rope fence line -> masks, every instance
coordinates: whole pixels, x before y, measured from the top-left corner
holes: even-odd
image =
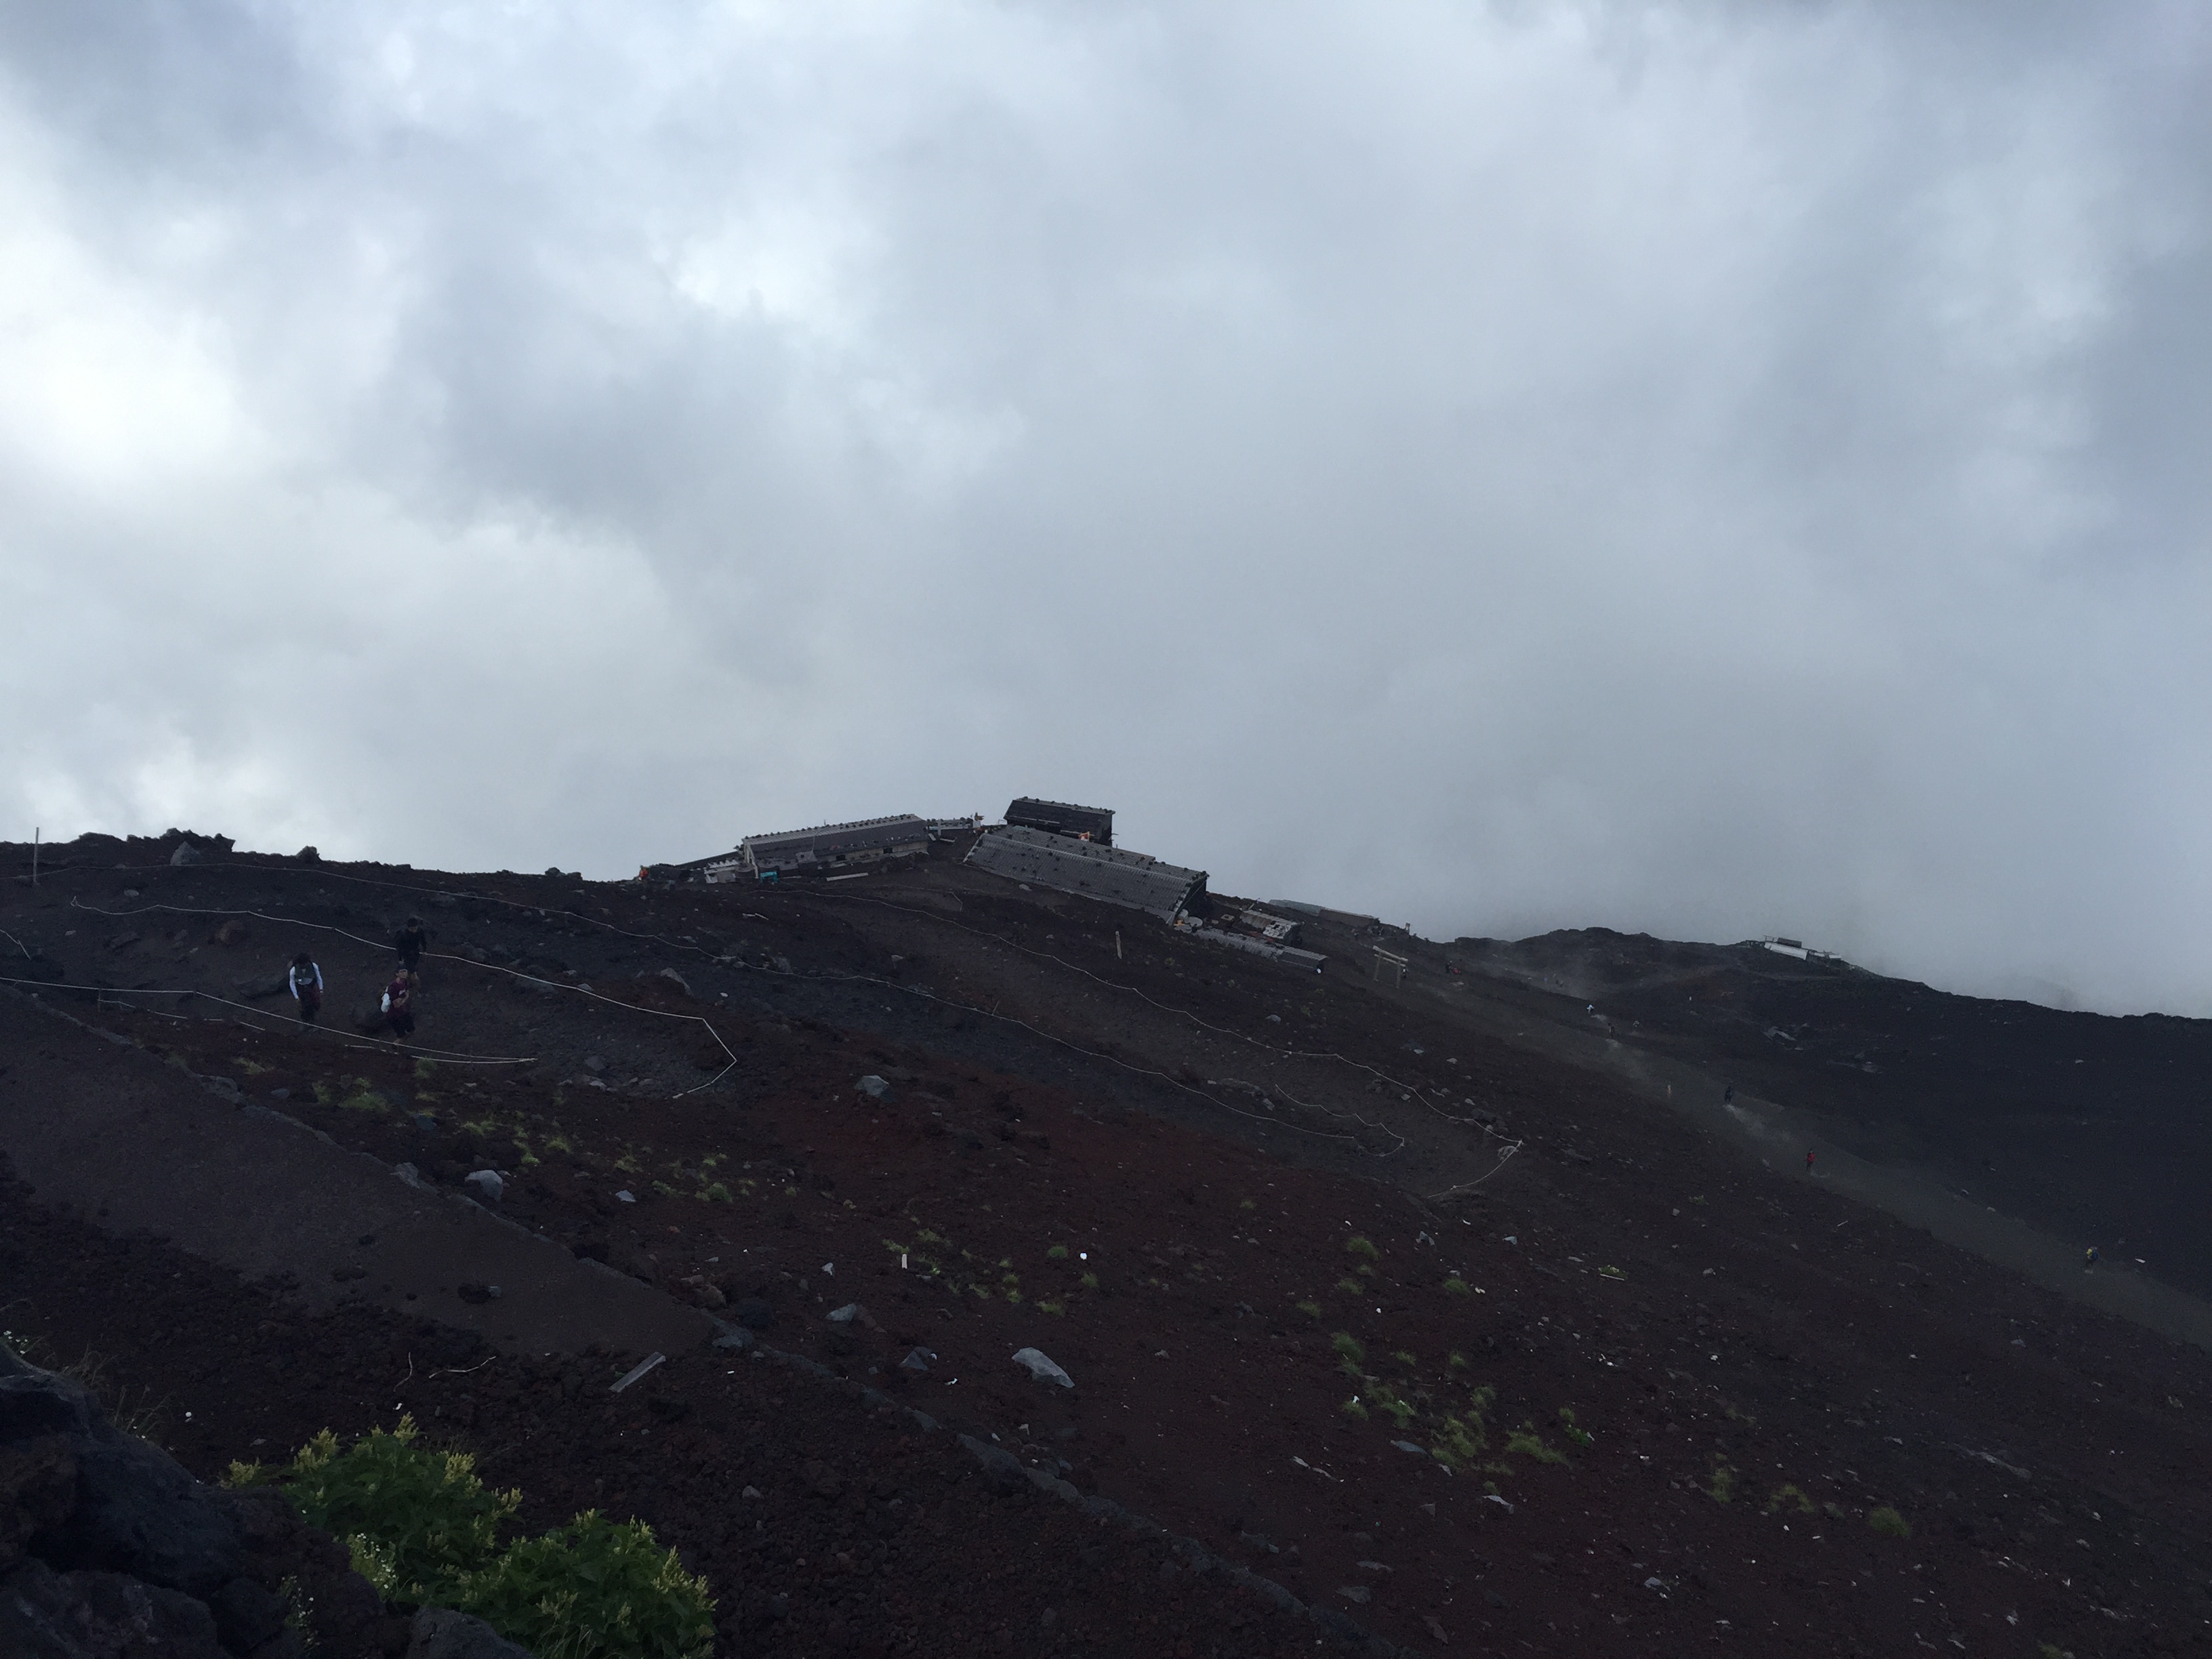
[[[1295,1106],[1351,1121],[1398,1143],[1387,1153],[1369,1152],[1354,1133],[1322,1129],[1237,1108],[1176,1076],[1088,1048],[1020,1018],[876,977],[854,974],[809,974],[756,966],[679,939],[623,927],[601,917],[474,890],[362,878],[319,866],[216,864],[173,866],[164,864],[118,867],[154,872],[183,866],[198,873],[235,872],[330,879],[381,889],[501,905],[547,916],[558,915],[632,939],[645,940],[744,971],[799,979],[872,984],[1005,1023],[1077,1054],[1160,1081],[1239,1118],[1323,1139],[1345,1140],[1370,1157],[1393,1158],[1409,1143],[1397,1131],[1359,1115],[1301,1102],[1278,1084],[1276,1091]],[[930,912],[854,894],[825,893],[817,896],[873,905],[946,925],[1071,969],[1107,988],[1133,995],[1164,1012],[1279,1057],[1331,1060],[1348,1066],[1420,1100],[1426,1110],[1457,1126],[1479,1127],[1485,1139],[1502,1143],[1496,1165],[1482,1176],[1450,1192],[1469,1189],[1498,1172],[1522,1146],[1471,1118],[1457,1116],[1437,1107],[1419,1085],[1403,1084],[1377,1068],[1333,1052],[1281,1048],[1162,1002],[1135,987],[1120,985],[1056,956]],[[739,1061],[720,1032],[704,1017],[669,1013],[605,996],[586,987],[566,985],[496,964],[426,950],[425,955],[501,973],[551,989],[574,992],[635,1012],[701,1024],[720,1048],[729,1062],[705,1082],[670,1097],[675,1100],[711,1088]],[[72,895],[71,906],[116,918],[158,910],[174,914],[243,915],[337,934],[380,952],[386,947],[343,928],[251,910],[151,905],[119,912],[83,903]]]
[[[482,1056],[396,1042],[390,1046],[363,1042],[357,1037],[317,1024],[295,1020],[298,1030],[330,1039],[353,1051],[373,1053],[403,1053],[446,1065],[526,1065],[537,1063],[537,1056]],[[0,983],[24,988],[93,994],[96,1006],[108,1000],[133,996],[172,997],[204,1000],[265,1019],[282,1018],[262,1009],[195,989],[122,989],[0,976]],[[189,1016],[168,1014],[155,1009],[133,1009],[137,1012],[187,1023]],[[272,1036],[282,1033],[283,1026],[272,1028],[253,1027]]]
[[[735,1052],[706,1018],[648,1008],[598,993],[587,985],[566,985],[517,969],[445,952],[424,951],[425,956],[501,974],[553,990],[568,992],[652,1017],[699,1024],[712,1036],[727,1060],[707,1082],[669,1097],[678,1099],[711,1087],[739,1062]],[[274,923],[332,933],[380,952],[388,947],[331,924],[319,924],[244,908],[195,908],[155,904],[122,911],[83,903],[72,895],[71,907],[116,919],[157,912],[179,915],[246,916]]]

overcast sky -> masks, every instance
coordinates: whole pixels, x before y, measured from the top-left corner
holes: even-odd
[[[1717,940],[1780,932],[1943,986],[2109,1009],[2212,1014],[2212,25],[2202,5],[956,5],[0,4],[0,836],[194,827],[269,850],[615,876],[798,824],[898,811],[999,813],[1018,792],[1112,805],[1125,843],[1212,871],[1215,889],[1366,908],[1435,938],[1592,925]]]

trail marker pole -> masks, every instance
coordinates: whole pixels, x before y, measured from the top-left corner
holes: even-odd
[[[32,884],[34,888],[38,885],[40,832],[40,827],[34,825],[33,857],[32,872]]]

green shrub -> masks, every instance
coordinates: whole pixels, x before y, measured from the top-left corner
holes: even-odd
[[[1557,1414],[1565,1434],[1577,1447],[1587,1449],[1594,1442],[1595,1437],[1579,1426],[1574,1412],[1571,1408],[1561,1407]]]
[[[1304,1300],[1293,1304],[1295,1310],[1305,1315],[1310,1318],[1317,1320],[1322,1316],[1323,1310],[1318,1301]]]
[[[1053,1261],[1064,1261],[1068,1258],[1069,1253],[1066,1246],[1056,1244],[1048,1249],[1046,1254],[1047,1259]]]
[[[1912,1537],[1912,1529],[1909,1523],[1895,1508],[1885,1505],[1878,1507],[1869,1511],[1867,1517],[1869,1528],[1878,1534],[1902,1539]]]
[[[482,1619],[541,1659],[702,1659],[712,1650],[714,1601],[702,1577],[684,1572],[673,1550],[660,1548],[649,1527],[640,1522],[617,1523],[588,1510],[559,1529],[512,1546],[495,1563],[465,1580],[455,1606]]]
[[[1079,1283],[1083,1290],[1096,1291],[1100,1288],[1100,1282],[1096,1273],[1087,1272],[1081,1276]]]
[[[498,1551],[498,1531],[520,1504],[520,1492],[488,1491],[475,1474],[473,1458],[466,1453],[434,1450],[416,1444],[418,1430],[411,1417],[404,1414],[393,1432],[374,1430],[341,1451],[333,1431],[324,1430],[282,1469],[234,1463],[228,1480],[232,1486],[272,1483],[281,1486],[312,1524],[347,1542],[360,1571],[389,1600],[421,1604],[445,1600],[463,1577],[488,1565]]]
[[[1717,1458],[1707,1494],[1717,1502],[1724,1504],[1732,1502],[1738,1478],[1736,1471],[1724,1462]]]
[[[734,1204],[734,1199],[726,1184],[716,1181],[705,1188],[699,1196],[704,1200],[727,1205]]]
[[[1355,1296],[1364,1294],[1365,1287],[1358,1279],[1347,1276],[1337,1281],[1335,1287],[1338,1291]]]
[[[1455,1274],[1447,1278],[1443,1283],[1443,1289],[1446,1293],[1462,1297],[1471,1296],[1471,1288],[1462,1278]]]
[[[1358,1376],[1365,1357],[1364,1346],[1348,1333],[1339,1331],[1332,1338],[1332,1346],[1340,1355],[1343,1368],[1350,1376]]]
[[[1784,1510],[1790,1510],[1802,1514],[1817,1513],[1814,1503],[1795,1484],[1784,1484],[1771,1493],[1765,1506],[1766,1512],[1771,1513]]]
[[[1347,1240],[1345,1247],[1346,1253],[1366,1261],[1371,1262],[1379,1260],[1379,1252],[1371,1241],[1363,1236],[1355,1235]]]
[[[1363,1423],[1368,1420],[1369,1413],[1356,1395],[1345,1401],[1340,1408],[1344,1414]]]
[[[1519,1453],[1542,1462],[1564,1465],[1567,1461],[1565,1455],[1543,1443],[1532,1421],[1525,1421],[1522,1428],[1508,1435],[1505,1449],[1508,1453]]]

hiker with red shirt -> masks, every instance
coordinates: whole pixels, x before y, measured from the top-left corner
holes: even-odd
[[[1812,1150],[1808,1150],[1805,1156],[1805,1169],[1808,1175],[1812,1175],[1814,1169],[1815,1154]]]
[[[382,1006],[386,1023],[395,1041],[402,1041],[412,1036],[415,1027],[415,1018],[411,1005],[413,975],[403,968],[396,973],[384,992]]]

